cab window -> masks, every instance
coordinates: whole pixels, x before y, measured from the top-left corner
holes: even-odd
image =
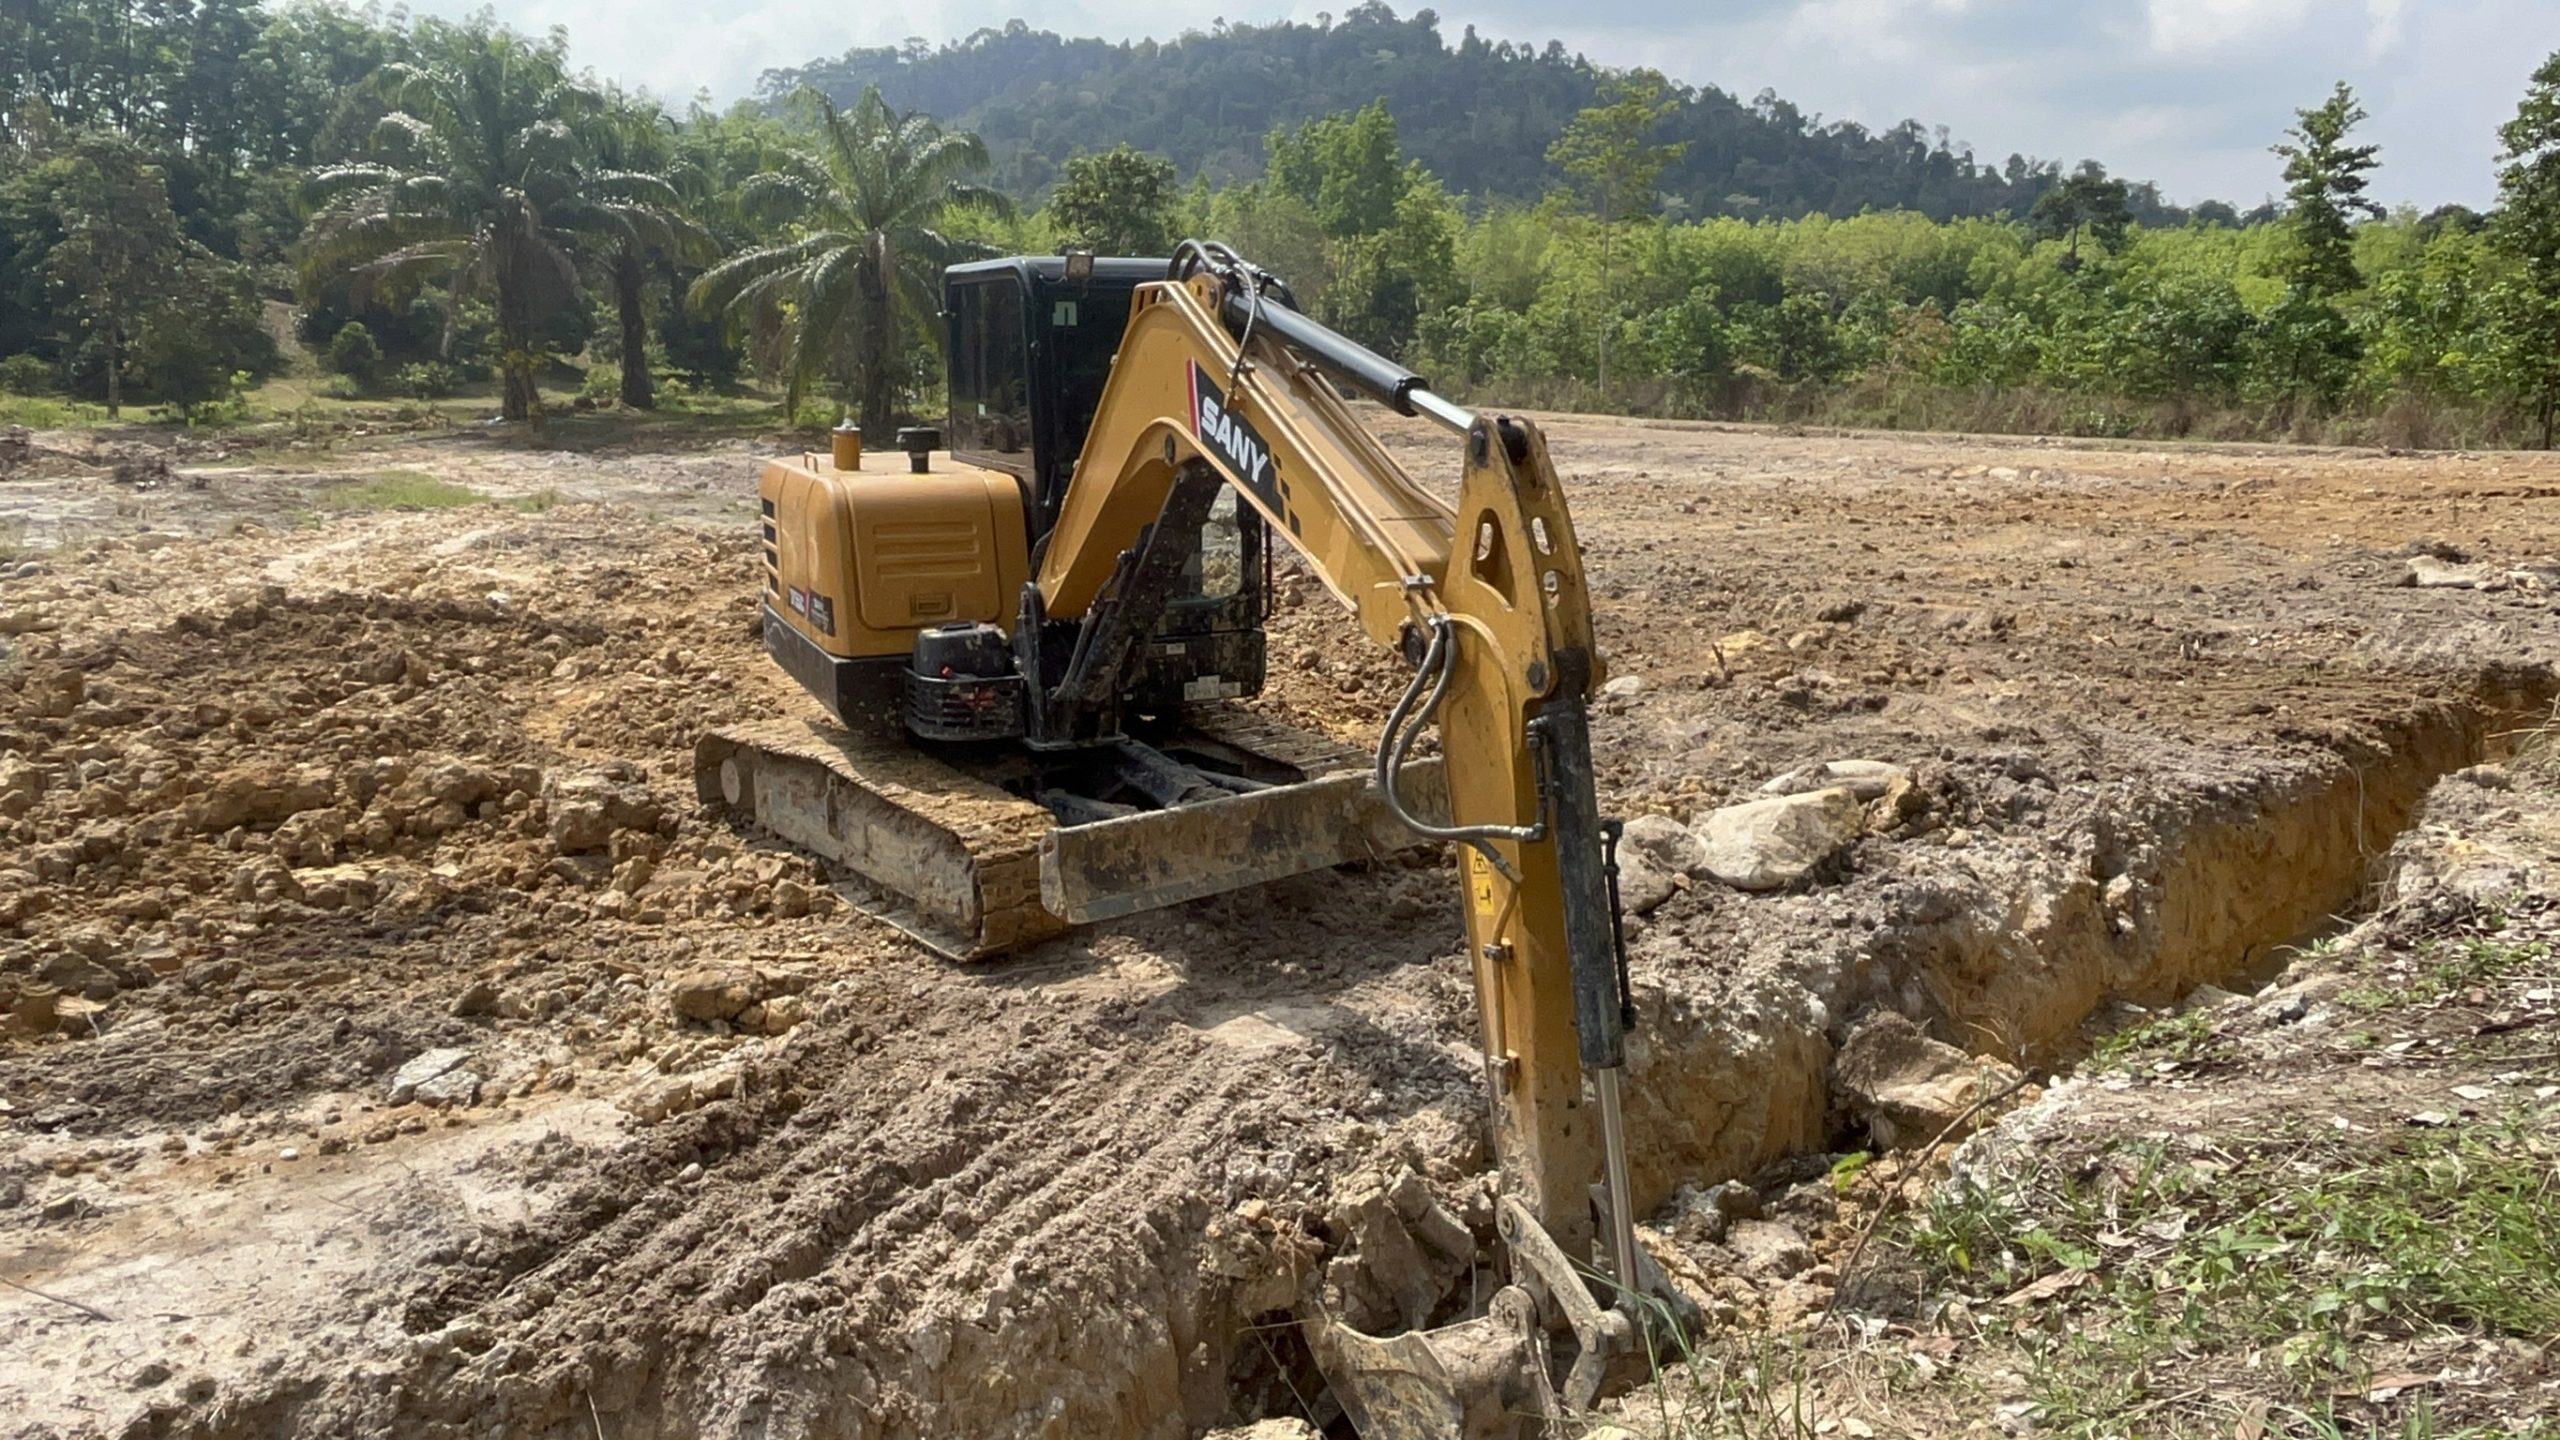
[[[952,447],[1029,474],[1033,439],[1022,293],[1010,276],[995,281],[954,287],[952,337],[956,350],[951,367]]]

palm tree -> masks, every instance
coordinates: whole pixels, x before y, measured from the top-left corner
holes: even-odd
[[[645,290],[654,272],[679,262],[706,263],[717,252],[714,238],[677,205],[652,203],[635,195],[628,201],[568,217],[571,225],[601,241],[599,262],[614,296],[620,333],[620,401],[636,409],[654,409],[654,392],[648,359]],[[596,158],[625,180],[648,178],[666,186],[671,197],[691,169],[674,160],[669,117],[653,103],[635,102],[617,93],[592,131]]]
[[[780,340],[787,409],[795,411],[807,383],[850,358],[861,425],[874,436],[885,436],[891,421],[901,319],[932,333],[942,267],[983,250],[937,229],[952,206],[974,204],[1009,214],[1005,196],[961,178],[988,166],[986,146],[972,133],[944,130],[928,116],[891,113],[875,85],[845,112],[811,89],[801,93],[817,109],[817,150],[748,179],[739,199],[783,235],[777,242],[738,254],[697,279],[688,296],[698,311],[725,311],[733,321]]]
[[[535,374],[540,325],[581,293],[572,237],[647,224],[650,210],[672,208],[677,197],[663,178],[595,164],[583,129],[602,111],[601,96],[568,76],[560,37],[537,44],[479,17],[465,24],[420,21],[414,35],[421,61],[389,65],[378,75],[395,107],[375,128],[376,161],[317,171],[309,188],[323,203],[306,240],[305,265],[313,275],[348,275],[360,290],[398,281],[445,280],[448,347],[464,297],[486,292],[495,310],[505,419],[526,420],[538,408]]]

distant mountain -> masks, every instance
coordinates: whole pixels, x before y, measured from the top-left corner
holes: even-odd
[[[1544,152],[1578,110],[1594,103],[1603,70],[1552,40],[1542,48],[1482,39],[1471,25],[1453,46],[1428,8],[1406,19],[1374,0],[1330,23],[1227,26],[1165,42],[1068,39],[1017,21],[942,45],[865,48],[762,76],[759,93],[776,100],[805,83],[843,102],[875,82],[890,102],[979,132],[996,156],[999,183],[1029,201],[1047,190],[1067,157],[1123,142],[1171,157],[1187,177],[1204,173],[1216,184],[1260,175],[1269,131],[1384,99],[1397,120],[1403,147],[1459,192],[1533,200],[1557,184]],[[1825,123],[1767,91],[1748,104],[1710,85],[1689,91],[1658,137],[1688,145],[1661,183],[1687,215],[1790,216],[1909,208],[1939,219],[2025,212],[2061,167],[2015,155],[1994,166],[1916,120],[1877,133],[1850,122]],[[2149,184],[2133,186],[2135,219],[2170,224],[2182,218]]]

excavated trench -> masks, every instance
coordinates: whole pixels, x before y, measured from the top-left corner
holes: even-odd
[[[135,1433],[678,1437],[1189,1436],[1255,1416],[1306,1418],[1347,1435],[1295,1329],[1293,1309],[1317,1287],[1362,1329],[1447,1323],[1493,1291],[1491,1214],[1462,983],[1442,965],[1445,870],[1383,867],[1290,883],[1273,899],[1165,912],[1071,947],[1073,958],[963,975],[919,961],[863,992],[863,1011],[823,1010],[767,1061],[737,1073],[733,1099],[656,1127],[588,1173],[544,1221],[446,1239],[417,1211],[425,1267],[352,1369],[314,1365]],[[1868,1013],[1895,1009],[1945,1041],[2033,1066],[2067,1060],[2085,1020],[2114,998],[2155,1004],[2262,965],[2269,953],[2358,904],[2372,870],[2443,775],[2493,757],[2560,692],[2547,672],[2492,673],[2456,694],[2363,705],[2355,720],[2249,747],[2086,749],[2070,761],[2011,750],[1942,759],[1947,795],[2034,818],[1966,847],[1929,832],[1864,841],[1846,871],[1787,895],[1697,892],[1654,913],[1634,943],[1640,1016],[1627,1092],[1638,1204],[1833,1146],[1845,1133],[1829,1075],[1836,1045]],[[1136,956],[1260,943],[1296,950],[1317,984],[1247,989],[1228,971],[1185,1011],[1178,975],[1095,1006],[1100,951]],[[1268,933],[1273,906],[1303,915],[1403,908],[1400,924],[1345,917],[1294,940]],[[1366,1147],[1309,1141],[1356,1114]],[[570,1165],[566,1147],[540,1143],[507,1164]]]
[[[2143,777],[2110,781],[2047,850],[1934,868],[1885,886],[1882,918],[1850,941],[1810,950],[1770,973],[1775,980],[1743,995],[1640,980],[1645,1016],[1630,1079],[1635,1183],[1642,1203],[1658,1206],[1680,1185],[1737,1176],[1838,1139],[1842,1118],[1828,1087],[1829,1059],[1851,1020],[1875,1009],[1900,1010],[1938,1039],[2028,1068],[2069,1061],[2085,1021],[2114,999],[2158,1007],[2202,985],[2269,979],[2290,947],[2361,908],[2381,860],[2444,775],[2509,754],[2513,736],[2547,718],[2555,683],[2546,671],[2486,674],[2465,697],[2436,700],[2323,737],[2320,748],[2256,770],[2171,783]]]
[[[2052,848],[1922,874],[1883,886],[1865,916],[1837,909],[1814,916],[1816,932],[1856,938],[1807,944],[1802,930],[1761,943],[1802,947],[1740,986],[1704,984],[1665,957],[1703,936],[1675,928],[1638,947],[1639,1031],[1631,1038],[1630,1125],[1637,1202],[1651,1211],[1682,1186],[1730,1179],[1842,1140],[1845,1120],[1831,1093],[1830,1060],[1848,1025],[1876,1009],[1900,1010],[1940,1039],[2023,1066],[2048,1067],[2072,1059],[2090,1017],[2111,1000],[2158,1007],[2204,984],[2264,982],[2297,943],[2360,909],[2380,878],[2374,869],[2446,774],[2509,754],[2513,737],[2548,717],[2556,686],[2548,671],[2485,674],[2465,697],[2435,700],[2325,737],[2323,746],[2259,770],[2177,785],[2140,777],[2105,784]],[[1296,1414],[1334,1421],[1300,1347],[1274,1348],[1268,1336],[1290,1318],[1278,1311],[1251,1318],[1270,1363],[1239,1368],[1262,1400],[1280,1394]],[[1470,1294],[1486,1293],[1485,1273],[1444,1266]],[[1464,1294],[1442,1296],[1433,1323],[1465,1313]]]
[[[1738,903],[1777,907],[1786,923],[1743,927],[1756,963],[1708,970],[1681,961],[1732,928],[1732,909],[1650,927],[1638,945],[1639,1024],[1629,1088],[1637,1197],[1650,1210],[1682,1186],[1744,1175],[1789,1156],[1828,1148],[1842,1133],[1828,1078],[1833,1050],[1851,1022],[1880,1007],[1903,1011],[1939,1038],[2027,1066],[2066,1060],[2085,1020],[2111,999],[2157,1004],[2264,966],[2269,954],[2358,905],[2382,857],[2443,775],[2501,755],[2506,737],[2546,711],[2556,689],[2548,673],[2487,675],[2468,692],[2283,745],[2276,758],[2203,757],[2169,775],[2102,779],[2040,829],[2041,847],[1932,848],[1929,863],[1894,863],[1879,882]],[[852,1345],[896,1353],[897,1365],[865,1368],[863,1392],[782,1400],[750,1414],[751,1427],[857,1437],[962,1432],[1184,1436],[1240,1416],[1296,1416],[1348,1435],[1296,1333],[1291,1310],[1315,1274],[1367,1293],[1368,1322],[1447,1323],[1492,1289],[1483,1195],[1449,1178],[1483,1163],[1475,1140],[1450,1124],[1431,1180],[1387,1166],[1337,1175],[1331,1235],[1282,1239],[1208,1203],[1158,1205],[1135,1224],[1144,1242],[1105,1270],[1084,1275],[1098,1343],[1076,1344],[1080,1305],[1031,1303],[972,1345],[906,1336]],[[598,1387],[642,1416],[665,1392],[643,1381]],[[940,1396],[910,1410],[870,1388],[898,1371],[911,1396]],[[1450,1221],[1471,1232],[1472,1246],[1452,1242]]]

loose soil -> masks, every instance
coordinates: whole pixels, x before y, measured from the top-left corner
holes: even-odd
[[[1268,1414],[1331,1420],[1285,1314],[1309,1285],[1374,1329],[1464,1306],[1472,1256],[1388,1267],[1379,1217],[1420,1186],[1484,1238],[1483,1118],[1453,873],[1435,857],[1322,874],[1088,930],[997,965],[961,969],[921,955],[843,906],[815,869],[694,801],[689,748],[705,727],[801,706],[754,636],[753,458],[786,438],[640,449],[586,428],[573,446],[478,433],[377,437],[356,451],[118,459],[77,436],[37,435],[0,481],[0,519],[77,545],[0,569],[0,1227],[0,1435],[1186,1435]],[[1831,1048],[1862,1014],[1892,1007],[1965,1047],[2038,1067],[2073,1057],[2084,1021],[2110,999],[2155,1003],[2240,971],[2347,906],[2435,784],[2541,720],[2560,653],[2560,460],[2224,447],[2170,450],[1551,418],[1614,674],[1643,680],[1595,720],[1604,809],[1691,818],[1807,761],[1867,757],[1909,766],[1915,789],[1890,824],[1794,891],[1752,896],[1697,883],[1633,927],[1641,1026],[1629,1086],[1642,1202],[1826,1148],[1849,1122],[1829,1095]],[[1367,743],[1403,679],[1302,576],[1284,580],[1266,710]],[[528,503],[307,520],[329,485],[372,471],[415,471]],[[1453,475],[1454,449],[1420,424],[1387,423],[1390,445],[1420,475]],[[2414,554],[2484,565],[2489,589],[2406,586]]]

